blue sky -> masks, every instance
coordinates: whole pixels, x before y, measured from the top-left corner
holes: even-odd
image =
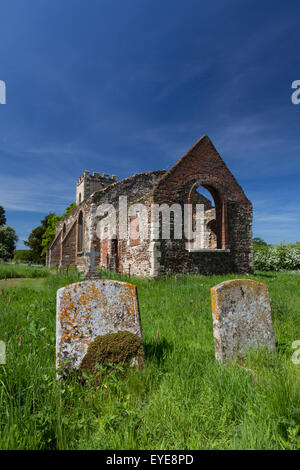
[[[0,5],[0,79],[6,82],[8,103],[0,106],[0,205],[4,206],[9,224],[15,227],[20,238],[18,248],[46,214],[53,211],[60,215],[68,204],[75,200],[75,180],[85,169],[116,174],[120,178],[144,171],[170,168],[204,133],[209,136],[254,205],[254,235],[271,242],[300,240],[300,105],[293,105],[291,83],[300,78],[300,1],[254,0],[102,0],[3,0]]]

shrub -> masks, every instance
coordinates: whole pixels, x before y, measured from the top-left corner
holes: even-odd
[[[29,250],[15,250],[14,257],[14,261],[25,263],[28,263],[32,261],[31,251]]]
[[[14,228],[7,225],[3,225],[1,226],[0,227],[0,258],[6,261],[10,259],[12,259],[15,248],[16,243],[18,239]]]
[[[256,270],[267,271],[294,270],[300,269],[300,244],[298,243],[293,245],[282,242],[278,245],[261,245],[253,244],[254,250],[254,266]]]

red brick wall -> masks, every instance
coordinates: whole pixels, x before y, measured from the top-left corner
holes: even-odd
[[[130,246],[136,246],[140,244],[139,224],[138,214],[134,216],[131,216],[129,222],[130,242]]]
[[[185,240],[175,240],[170,244],[165,241],[161,241],[161,272],[173,272],[184,270],[198,272],[221,272],[223,267],[223,272],[252,272],[252,205],[214,147],[209,138],[205,136],[196,143],[167,173],[160,178],[153,190],[152,202],[156,204],[165,203],[169,204],[178,203],[183,204],[189,202],[193,191],[200,185],[209,190],[214,197],[216,204],[218,245],[219,249],[230,249],[230,255],[224,252],[214,253],[189,253],[185,248]]]
[[[101,266],[104,268],[106,268],[107,261],[106,263],[107,258],[107,254],[109,254],[109,251],[108,246],[109,240],[108,239],[104,239],[102,240],[101,241]]]

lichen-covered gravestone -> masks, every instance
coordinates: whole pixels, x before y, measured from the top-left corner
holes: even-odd
[[[265,347],[271,351],[275,351],[275,341],[271,315],[270,301],[268,289],[266,285],[252,280],[242,279],[237,279],[224,282],[215,286],[211,290],[211,294],[213,321],[213,327],[215,347],[215,359],[225,362],[236,357],[240,357],[244,353],[250,348],[263,348]]]
[[[128,283],[109,280],[90,280],[72,284],[58,290],[57,295],[56,354],[56,364],[58,369],[63,365],[70,370],[79,368],[89,346],[100,336],[126,331],[138,336],[142,341],[142,334],[136,286]]]

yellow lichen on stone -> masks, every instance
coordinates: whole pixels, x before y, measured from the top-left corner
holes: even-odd
[[[219,320],[219,314],[217,308],[217,301],[216,290],[213,288],[211,288],[211,298],[212,308],[212,312],[214,316],[217,321]]]
[[[95,281],[85,281],[71,285],[58,291],[57,318],[57,362],[58,364],[67,358],[71,358],[71,366],[78,367],[83,354],[96,337],[108,334],[115,333],[120,330],[125,331],[125,330],[137,335],[142,338],[141,328],[136,286],[132,284],[106,280],[99,280]]]

